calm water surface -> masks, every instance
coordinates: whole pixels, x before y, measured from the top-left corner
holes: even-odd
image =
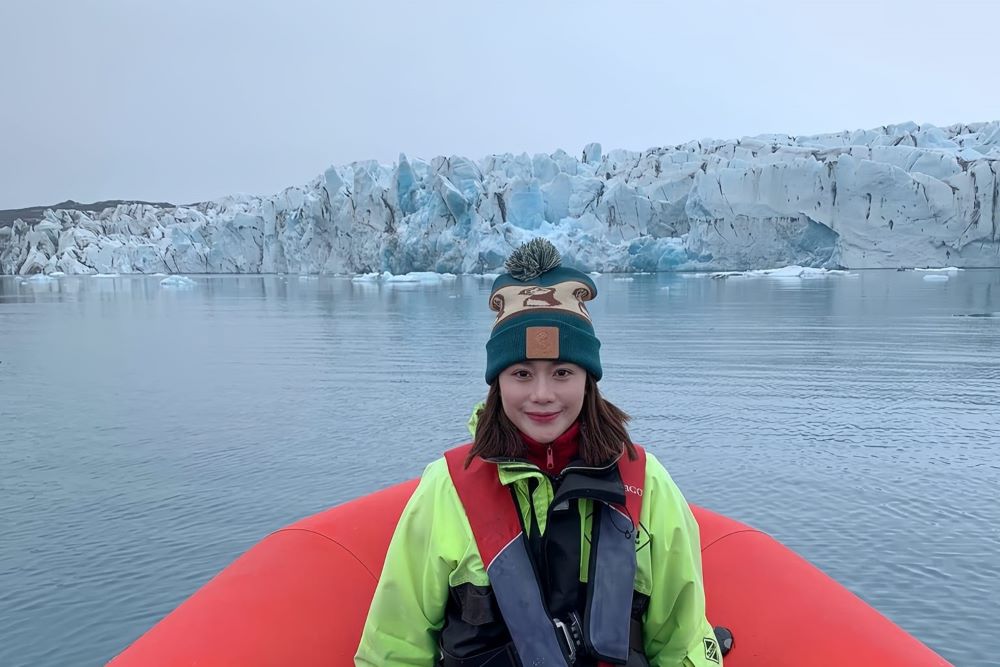
[[[425,464],[466,437],[465,423],[472,405],[483,397],[488,281],[467,276],[435,286],[357,284],[340,277],[199,276],[190,290],[161,288],[158,277],[64,278],[47,285],[0,279],[0,665],[92,665],[104,663],[262,536],[298,518],[419,474]],[[752,524],[788,544],[957,665],[998,665],[994,638],[989,636],[1000,610],[1000,271],[965,271],[935,283],[914,272],[871,272],[820,279],[716,279],[672,275],[602,276],[592,311],[603,346],[604,393],[634,415],[633,437],[660,456],[690,500]]]

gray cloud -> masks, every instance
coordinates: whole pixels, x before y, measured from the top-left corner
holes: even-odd
[[[578,151],[589,141],[635,150],[709,136],[723,138],[766,132],[809,133],[874,126],[907,120],[945,124],[1000,117],[1000,90],[992,84],[996,50],[991,30],[1000,22],[1000,9],[992,2],[770,2],[741,8],[737,3],[509,2],[340,3],[292,1],[281,3],[105,0],[101,2],[4,3],[0,18],[0,209],[74,198],[83,201],[121,197],[188,202],[235,192],[267,193],[307,181],[330,164],[366,159],[394,162],[399,152],[426,157],[456,153],[476,158],[494,152]]]

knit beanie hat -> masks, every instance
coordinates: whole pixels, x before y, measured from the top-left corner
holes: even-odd
[[[508,272],[497,277],[491,289],[490,306],[497,314],[491,335],[486,345],[487,357],[486,382],[490,383],[508,366],[526,360],[557,360],[576,364],[584,368],[598,381],[603,375],[599,356],[600,342],[596,336],[585,302],[596,297],[597,291],[593,280],[581,271],[560,266],[561,258],[555,247],[547,239],[537,238],[522,245],[511,254],[505,265]]]

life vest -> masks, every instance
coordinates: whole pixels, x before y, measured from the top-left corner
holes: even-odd
[[[495,599],[521,665],[563,667],[574,664],[578,651],[602,662],[625,665],[629,660],[630,648],[636,645],[635,624],[632,617],[633,590],[636,567],[635,549],[645,475],[645,452],[637,447],[636,461],[624,456],[602,468],[570,464],[560,475],[550,509],[584,497],[594,502],[586,601],[583,618],[553,618],[536,574],[513,491],[500,483],[497,462],[476,458],[465,468],[471,444],[445,452],[445,456],[451,477],[470,524]]]

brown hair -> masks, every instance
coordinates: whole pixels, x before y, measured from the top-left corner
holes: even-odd
[[[631,417],[619,408],[602,397],[595,380],[587,374],[584,399],[579,419],[580,425],[580,456],[587,465],[595,466],[604,464],[619,455],[624,447],[629,459],[634,460],[638,454],[625,426]],[[527,447],[515,426],[504,413],[500,394],[499,379],[491,383],[485,406],[480,409],[473,446],[465,462],[467,468],[476,456],[487,458],[522,458],[526,456]]]

